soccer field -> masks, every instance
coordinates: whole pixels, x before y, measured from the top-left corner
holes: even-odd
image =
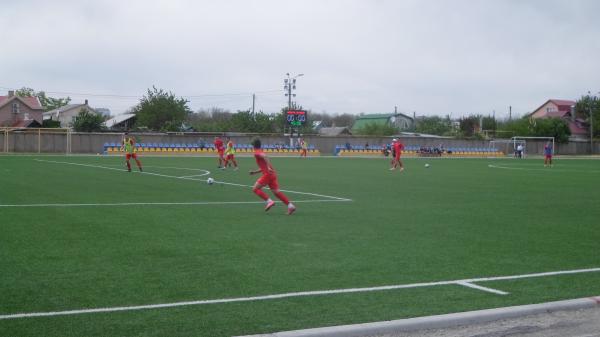
[[[215,157],[141,157],[145,173],[125,172],[122,157],[90,156],[0,156],[0,336],[231,336],[404,318],[600,295],[600,160],[556,160],[554,168],[544,168],[541,159],[405,159],[405,172],[390,172],[388,160],[352,158],[270,158],[279,174],[279,183],[299,209],[290,217],[280,202],[266,214],[263,203],[250,189],[257,177],[247,173],[256,167],[253,157],[240,158],[241,171],[218,171]],[[218,182],[209,186],[205,181],[210,175]]]

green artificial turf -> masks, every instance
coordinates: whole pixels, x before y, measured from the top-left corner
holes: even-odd
[[[215,158],[141,157],[148,174],[126,173],[121,157],[89,156],[1,156],[0,161],[0,205],[50,204],[45,207],[0,207],[0,315],[140,305],[257,296],[283,293],[418,283],[600,267],[600,160],[558,160],[553,168],[544,168],[541,160],[477,159],[405,159],[405,172],[389,172],[387,160],[350,158],[272,158],[282,189],[310,194],[287,193],[299,209],[289,217],[280,203],[267,214],[249,186],[258,178],[247,173],[256,167],[253,158],[240,158],[241,171],[217,171]],[[600,295],[600,272],[525,279],[483,282],[478,284],[510,293],[504,296],[455,285],[190,306],[145,310],[0,320],[0,336],[229,336],[384,320]],[[207,184],[203,180],[209,176],[224,182],[243,185]],[[206,174],[203,170],[211,171],[210,175],[181,179],[175,177]]]

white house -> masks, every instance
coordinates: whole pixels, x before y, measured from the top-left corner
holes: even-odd
[[[53,110],[49,111],[43,113],[43,120],[50,120],[59,121],[61,126],[63,128],[72,126],[73,120],[83,109],[87,109],[90,113],[99,114],[96,110],[92,108],[88,105],[88,101],[87,98],[83,104],[69,104]]]

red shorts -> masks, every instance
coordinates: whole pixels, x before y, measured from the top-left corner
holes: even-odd
[[[220,158],[223,158],[224,156],[224,149],[219,149],[217,150]]]
[[[135,153],[126,153],[126,160],[130,160],[130,158],[138,159],[137,158],[137,154]]]
[[[233,154],[229,154],[226,156],[226,160],[232,160],[234,159],[234,155]]]
[[[401,156],[400,152],[399,154],[398,152],[395,157],[395,160],[399,160]]]
[[[552,155],[545,155],[545,158],[548,159],[552,159]]]
[[[266,174],[268,175],[263,175],[256,181],[261,185],[267,185],[272,190],[277,190],[279,189],[279,185],[277,180],[277,176],[273,174]]]

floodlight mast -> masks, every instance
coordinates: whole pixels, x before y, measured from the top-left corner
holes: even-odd
[[[286,90],[285,96],[289,97],[288,98],[288,110],[292,110],[292,103],[291,98],[296,96],[296,94],[292,94],[292,90],[296,90],[296,79],[299,77],[303,76],[305,74],[299,74],[295,76],[291,77],[290,73],[286,73],[286,78],[284,78],[284,90]]]
[[[292,96],[294,97],[297,95],[292,93],[293,90],[296,90],[296,80],[299,76],[300,77],[305,75],[303,73],[295,75],[296,76],[290,76],[290,73],[286,73],[286,78],[284,78],[284,86],[285,94],[288,98],[288,111],[293,109],[292,108]],[[293,130],[291,126],[290,129],[290,146],[293,146]]]

